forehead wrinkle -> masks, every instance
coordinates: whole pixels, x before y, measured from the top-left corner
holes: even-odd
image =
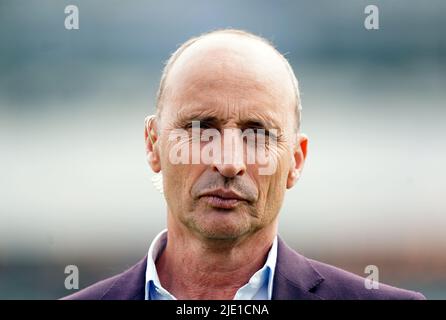
[[[191,91],[191,94],[183,95],[178,95],[175,100],[172,101],[171,106],[173,107],[177,106],[177,113],[189,112],[192,110],[198,110],[202,111],[206,109],[210,111],[221,112],[225,110],[227,114],[235,112],[241,112],[245,109],[254,109],[249,105],[263,105],[265,110],[270,106],[271,107],[277,105],[275,99],[271,99],[267,96],[263,96],[260,92],[256,94],[250,94],[247,96],[239,96],[235,94],[224,92],[220,94],[204,90],[199,90],[196,93]]]
[[[194,105],[188,104],[183,104],[179,109],[177,113],[177,118],[182,119],[204,118],[205,117],[216,117],[217,119],[217,110],[213,108],[204,108],[199,104]]]
[[[197,82],[189,86],[184,90],[178,90],[175,96],[172,100],[174,105],[187,105],[199,107],[205,105],[214,108],[218,108],[224,106],[229,110],[235,108],[245,109],[248,105],[260,105],[265,106],[268,110],[267,106],[279,106],[285,108],[283,101],[280,101],[280,96],[269,91],[266,85],[261,83],[248,84],[244,85],[233,81],[227,87],[228,81],[221,80],[204,82],[201,79],[200,83],[204,83],[202,88]]]
[[[208,77],[205,75],[200,77],[196,77],[192,76],[192,80],[187,78],[180,82],[180,85],[174,90],[173,100],[179,102],[182,100],[210,100],[214,102],[220,98],[224,97],[227,99],[240,100],[267,99],[276,101],[281,98],[281,95],[274,86],[269,86],[263,81],[245,77],[238,77],[234,76],[230,78],[226,77],[215,78],[215,74]]]

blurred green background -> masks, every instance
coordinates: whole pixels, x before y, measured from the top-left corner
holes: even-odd
[[[370,264],[378,266],[382,282],[422,292],[430,299],[446,299],[446,124],[446,45],[445,28],[446,2],[442,0],[420,1],[411,0],[269,1],[136,1],[100,0],[94,1],[0,0],[0,299],[53,299],[72,293],[64,288],[64,266],[73,264],[79,267],[81,288],[130,266],[145,255],[153,238],[165,225],[165,205],[162,197],[150,183],[151,172],[145,161],[143,134],[143,118],[154,111],[155,95],[164,62],[177,46],[190,37],[210,30],[229,27],[245,29],[270,39],[290,61],[300,82],[303,104],[303,130],[309,137],[309,151],[305,169],[298,185],[287,193],[280,220],[280,234],[294,248],[308,257],[318,259],[364,276],[364,267]],[[381,29],[372,31],[364,29],[364,8],[369,4],[378,5]],[[64,29],[64,8],[71,3],[79,7],[80,30]]]

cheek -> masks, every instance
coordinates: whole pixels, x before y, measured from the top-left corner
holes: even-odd
[[[258,205],[259,209],[265,212],[264,215],[270,216],[278,213],[282,203],[286,189],[286,185],[290,164],[289,154],[287,148],[279,148],[276,153],[277,165],[276,170],[270,175],[259,175],[258,167],[256,164],[250,168],[250,174],[253,175],[253,179],[255,180],[259,190],[259,198]]]
[[[259,176],[258,181],[259,188],[261,197],[263,201],[267,203],[271,201],[277,201],[280,195],[284,193],[286,184],[286,176],[284,175],[282,170],[277,170],[275,174],[267,176],[263,175]]]
[[[264,188],[265,186],[268,187],[280,189],[286,187],[286,182],[291,164],[291,160],[290,151],[284,144],[280,144],[273,150],[269,150],[268,159],[268,163],[260,165],[260,164],[249,165],[249,170],[250,174],[260,187]],[[263,170],[263,174],[260,173],[262,172],[261,168],[274,168],[271,171]],[[272,164],[274,161],[275,165]]]
[[[164,181],[164,192],[170,203],[184,204],[191,199],[190,190],[191,192],[192,187],[203,171],[203,166],[198,164],[174,164],[169,160],[168,152],[166,152],[161,158],[163,179]]]
[[[182,164],[175,165],[167,162],[162,170],[164,183],[164,196],[169,209],[176,215],[182,215],[189,211],[193,210],[193,200],[190,193],[192,187],[195,180],[193,176],[194,172],[191,165],[180,165]]]
[[[177,165],[172,163],[169,158],[169,144],[168,143],[164,144],[160,144],[160,148],[162,151],[160,152],[161,172],[163,176],[164,194],[168,203],[176,203],[169,201],[179,196],[179,190],[183,189],[183,185],[186,181],[185,180],[187,169],[186,171],[185,165]]]

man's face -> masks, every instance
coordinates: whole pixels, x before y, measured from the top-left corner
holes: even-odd
[[[292,172],[303,164],[303,158],[295,128],[295,99],[292,82],[284,64],[276,53],[265,45],[254,40],[231,36],[216,36],[215,38],[201,40],[185,51],[176,61],[167,78],[161,116],[158,123],[159,135],[159,158],[164,181],[164,193],[167,201],[170,217],[202,237],[216,239],[236,239],[272,224],[276,219],[281,206],[286,188],[292,186]],[[238,140],[244,147],[242,156],[234,147],[231,161],[214,161],[210,163],[191,164],[193,138],[179,142],[186,145],[190,151],[188,164],[173,164],[171,156],[172,147],[177,149],[179,141],[169,141],[169,136],[177,129],[187,130],[188,134],[192,138],[192,121],[199,121],[201,130],[213,128],[221,134],[221,154],[225,154],[224,140],[229,139],[228,132],[234,133],[235,129],[248,130],[265,129],[265,133],[276,131],[276,145],[263,147],[270,161],[275,161],[275,170],[266,175],[260,173],[261,164],[257,161],[247,163],[247,139]],[[202,150],[213,141],[198,141],[198,148]]]

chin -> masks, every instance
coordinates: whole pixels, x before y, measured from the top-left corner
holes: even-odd
[[[205,216],[199,217],[192,222],[191,225],[195,231],[205,238],[216,240],[234,240],[239,238],[249,232],[251,229],[249,218],[240,213],[226,212],[223,213],[219,212],[212,213],[208,212]]]

